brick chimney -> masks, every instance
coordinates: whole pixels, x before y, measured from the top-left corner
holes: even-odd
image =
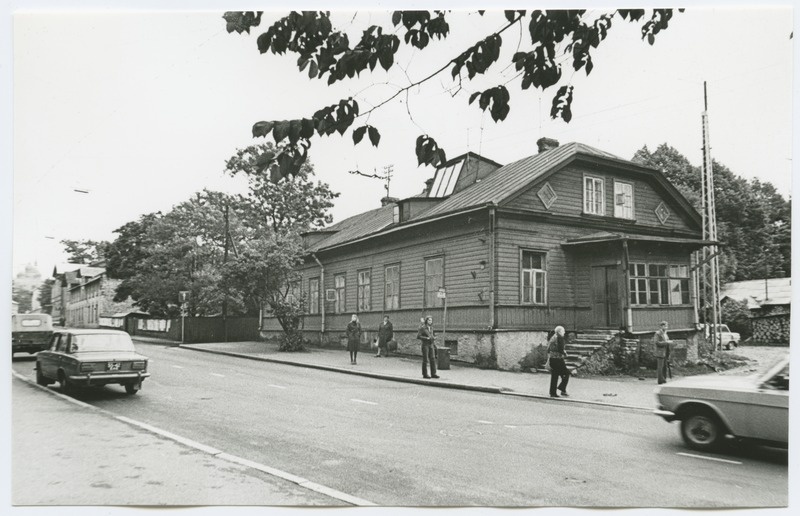
[[[382,207],[386,206],[390,204],[394,204],[400,200],[398,198],[386,196],[386,197],[381,198],[381,205]]]
[[[553,149],[559,146],[559,142],[557,140],[545,137],[543,137],[537,140],[538,152],[541,153]]]

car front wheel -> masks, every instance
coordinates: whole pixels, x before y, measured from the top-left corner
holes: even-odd
[[[681,421],[681,432],[684,442],[690,447],[696,450],[703,451],[709,451],[717,448],[724,434],[722,426],[718,418],[714,415],[705,411],[698,411],[690,414]]]
[[[124,386],[127,394],[132,395],[137,393],[139,389],[137,385],[133,384],[127,384]]]

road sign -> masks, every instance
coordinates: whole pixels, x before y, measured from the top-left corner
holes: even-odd
[[[446,290],[443,288],[439,288],[439,289],[437,292],[437,298],[441,299],[445,299],[446,297]]]
[[[180,303],[184,303],[188,301],[188,296],[189,298],[190,291],[179,291],[179,301]]]

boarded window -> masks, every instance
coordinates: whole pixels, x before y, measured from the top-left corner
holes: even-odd
[[[615,181],[614,184],[614,216],[619,218],[634,219],[633,185],[630,183]]]
[[[605,205],[604,182],[603,178],[588,176],[584,176],[584,212],[588,214],[601,215],[605,215]]]
[[[546,304],[546,286],[545,253],[522,250],[521,255],[521,270],[522,302],[526,304]]]
[[[442,307],[445,300],[437,296],[439,289],[444,287],[443,278],[443,257],[425,259],[425,277],[424,291],[425,308]]]
[[[363,270],[357,272],[357,312],[371,311],[371,270]]]
[[[400,278],[400,265],[393,265],[385,267],[385,299],[384,310],[398,310],[400,307],[399,300]]]
[[[310,278],[309,281],[309,314],[315,314],[320,313],[320,278]]]

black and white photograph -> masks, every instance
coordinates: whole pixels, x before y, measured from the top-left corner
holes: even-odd
[[[2,217],[4,289],[0,309],[10,311],[10,380],[4,388],[5,508],[15,513],[67,510],[67,514],[173,508],[208,513],[369,507],[388,512],[451,508],[607,510],[720,509],[786,514],[798,500],[789,483],[798,461],[790,440],[789,380],[792,300],[792,192],[796,13],[791,3],[652,4],[416,2],[71,2],[9,1],[2,24]]]

